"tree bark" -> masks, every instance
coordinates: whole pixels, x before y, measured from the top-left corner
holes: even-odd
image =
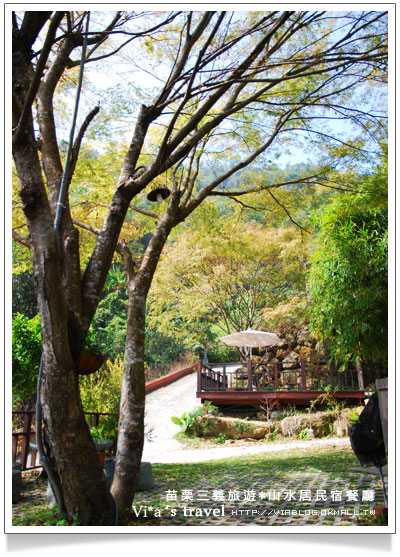
[[[148,292],[164,245],[172,228],[176,223],[176,218],[172,215],[176,209],[177,200],[173,195],[166,215],[160,219],[146,251],[139,272],[135,272],[132,254],[127,246],[123,247],[122,253],[128,286],[128,306],[126,343],[124,369],[122,380],[118,441],[115,472],[111,492],[120,510],[125,511],[130,510],[135,495],[139,474],[144,441],[145,381],[144,357],[146,301]]]
[[[21,198],[28,228],[37,297],[42,329],[43,367],[40,395],[43,414],[44,438],[46,449],[46,457],[50,462],[61,487],[67,518],[71,519],[78,513],[83,524],[113,523],[114,506],[97,453],[84,416],[79,394],[78,377],[70,347],[69,336],[68,304],[63,287],[63,269],[58,251],[52,215],[42,175],[30,110],[26,126],[13,143],[13,155],[18,175]],[[21,46],[14,40],[13,59],[13,92],[15,103],[13,129],[17,128],[19,111],[29,88],[29,77],[31,70],[29,55],[21,39]]]

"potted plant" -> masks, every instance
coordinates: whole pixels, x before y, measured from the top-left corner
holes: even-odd
[[[90,431],[92,437],[95,445],[98,452],[101,464],[104,466],[106,456],[112,447],[114,443],[114,439],[109,437],[107,434],[106,428],[103,424],[102,426],[92,427]]]

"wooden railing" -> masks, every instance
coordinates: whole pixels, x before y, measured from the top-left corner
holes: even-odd
[[[265,363],[261,365],[252,365],[249,361],[246,367],[239,363],[236,372],[228,371],[226,367],[234,364],[198,364],[198,392],[205,391],[247,391],[256,392],[279,391],[323,391],[328,385],[339,390],[364,390],[361,367],[354,369],[349,367],[340,371],[327,361],[309,362],[300,358],[300,367],[296,369],[283,369],[283,363],[278,361]],[[223,369],[214,369],[221,366]]]
[[[35,411],[25,411],[17,412],[12,412],[13,418],[12,447],[12,463],[20,462],[22,470],[26,470],[41,467],[40,462],[38,462],[38,453],[36,448],[35,437],[36,433],[35,424]],[[196,364],[199,370],[197,363],[179,370],[176,370],[165,376],[151,381],[146,382],[146,393],[148,393],[165,386],[190,373],[196,369]],[[100,420],[102,416],[108,416],[112,414],[105,412],[85,412],[87,422],[90,427],[96,427],[100,425]]]
[[[12,453],[12,464],[20,463],[22,470],[27,470],[41,467],[38,457],[35,438],[36,433],[35,420],[35,411],[25,411],[23,412],[13,412]],[[100,423],[100,417],[112,415],[110,413],[98,412],[85,412],[86,419],[90,427],[97,427]]]

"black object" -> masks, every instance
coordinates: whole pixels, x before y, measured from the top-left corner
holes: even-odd
[[[352,448],[359,461],[362,466],[384,466],[387,462],[383,433],[380,416],[378,395],[375,393],[371,398],[359,416],[359,422],[349,428],[349,435]]]
[[[374,465],[378,467],[382,484],[385,504],[387,505],[387,497],[386,490],[382,468],[387,462],[387,458],[382,427],[379,406],[378,394],[376,392],[371,398],[359,416],[359,422],[349,428],[349,436],[352,448],[360,463],[364,467],[370,466]]]
[[[164,199],[168,198],[171,192],[168,188],[158,188],[149,192],[148,196],[147,194],[147,199],[152,202],[156,202],[161,203]]]

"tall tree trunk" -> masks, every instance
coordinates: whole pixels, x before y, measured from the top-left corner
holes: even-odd
[[[128,308],[125,359],[121,393],[119,427],[117,452],[115,472],[111,492],[119,508],[123,511],[130,510],[135,494],[139,474],[144,441],[145,380],[144,355],[145,331],[146,299],[159,258],[170,231],[176,222],[173,213],[176,208],[176,200],[173,195],[166,215],[158,222],[157,227],[147,248],[139,271],[136,274],[131,252],[127,246],[121,248],[128,285]]]
[[[70,520],[78,513],[83,524],[96,524],[102,521],[107,524],[113,524],[114,506],[81,405],[75,359],[71,354],[69,334],[71,326],[68,320],[69,310],[63,286],[62,265],[58,251],[52,215],[44,183],[34,134],[31,114],[29,114],[25,131],[13,141],[13,154],[19,181],[20,194],[29,232],[34,278],[42,329],[43,367],[40,394],[43,416],[46,457],[51,464],[61,489],[67,516]],[[14,129],[29,85],[29,65],[24,48],[19,49],[14,45],[13,55]],[[80,288],[79,282],[75,287]]]
[[[130,509],[134,497],[139,476],[144,439],[145,380],[144,361],[145,312],[146,298],[130,289],[124,370],[122,380],[117,454],[114,478],[111,491],[120,510],[125,511]]]
[[[60,261],[57,249],[56,237],[36,155],[32,148],[33,142],[22,144],[15,146],[14,157],[20,179],[20,190],[29,231],[35,283],[42,328],[43,368],[40,396],[43,412],[44,432],[48,458],[59,481],[68,518],[73,518],[74,514],[79,514],[83,524],[96,523],[101,519],[112,524],[113,504],[90,432],[85,419],[79,395],[78,377],[74,360],[71,354],[69,343],[69,330],[67,306],[61,280],[62,274]],[[29,166],[28,175],[23,171]]]

